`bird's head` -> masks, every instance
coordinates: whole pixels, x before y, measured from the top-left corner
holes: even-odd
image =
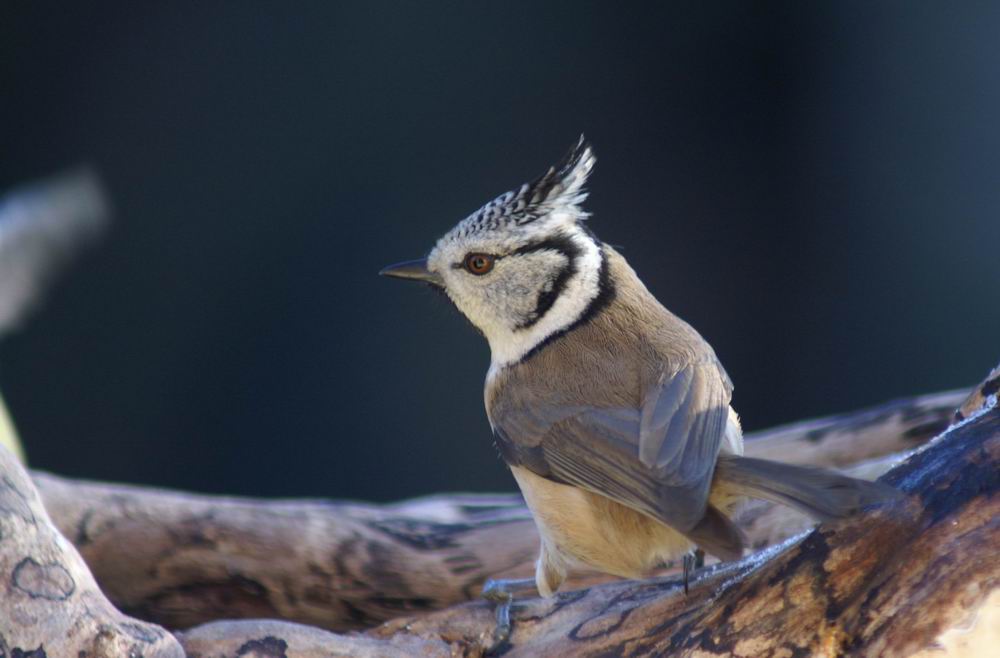
[[[465,316],[484,334],[490,345],[495,366],[518,361],[548,337],[566,329],[584,314],[605,286],[604,258],[600,241],[582,224],[588,214],[580,207],[587,195],[583,188],[596,160],[591,149],[582,136],[561,162],[536,179],[498,197],[462,221],[437,241],[427,258],[394,265],[381,270],[383,275],[424,281],[442,289]]]

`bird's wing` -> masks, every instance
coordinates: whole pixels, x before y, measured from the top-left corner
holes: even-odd
[[[665,374],[646,391],[640,408],[602,408],[525,404],[514,394],[495,408],[492,417],[500,450],[508,464],[525,467],[543,477],[599,493],[684,532],[692,530],[705,515],[711,479],[727,422],[731,388],[727,375],[715,361],[688,365],[673,374]]]

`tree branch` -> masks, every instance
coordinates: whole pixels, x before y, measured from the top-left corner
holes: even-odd
[[[741,561],[704,570],[687,596],[676,578],[615,582],[519,603],[514,610],[514,635],[498,652],[511,658],[522,656],[831,656],[852,655],[907,656],[932,648],[950,656],[990,656],[996,650],[996,626],[1000,618],[1000,561],[992,558],[1000,541],[1000,414],[994,396],[986,411],[956,426],[889,472],[885,479],[908,494],[900,501],[840,522],[826,524]],[[251,643],[269,642],[274,647],[288,646],[288,658],[326,658],[337,655],[378,656],[481,656],[495,624],[489,603],[462,604],[439,612],[393,620],[360,636],[329,636],[327,644],[294,645],[304,637],[293,624],[219,621],[179,635],[187,650],[224,658],[235,658]]]
[[[334,656],[480,656],[495,624],[489,604],[473,602],[484,578],[529,575],[538,546],[534,525],[518,497],[509,495],[437,496],[384,506],[309,500],[266,501],[187,494],[121,485],[78,482],[36,472],[33,477],[55,522],[79,548],[87,562],[52,527],[27,475],[6,451],[0,461],[7,485],[0,494],[0,529],[8,540],[0,542],[0,569],[13,585],[0,594],[0,649],[27,651],[43,644],[52,655],[118,656],[145,642],[144,656],[181,656],[177,643],[160,628],[124,617],[105,599],[87,568],[89,564],[105,592],[125,610],[176,629],[196,626],[176,635],[189,656],[314,658]],[[896,504],[808,532],[809,520],[778,506],[756,503],[738,520],[756,546],[771,547],[738,563],[706,567],[685,597],[675,577],[592,584],[604,578],[580,573],[570,587],[584,587],[547,600],[518,601],[508,655],[784,655],[865,652],[896,656],[952,637],[948,632],[977,614],[986,619],[987,600],[1000,612],[1000,563],[982,558],[1000,546],[1000,413],[996,409],[996,372],[970,395],[951,393],[899,401],[870,410],[802,423],[748,437],[747,454],[807,453],[811,463],[846,466],[848,471],[873,477],[893,467],[885,477],[910,495]],[[959,423],[922,449],[912,449],[945,425],[963,398]],[[367,632],[341,635],[287,620],[340,630],[368,628]]]
[[[173,637],[157,626],[126,617],[113,607],[101,592],[80,555],[52,524],[29,477],[17,459],[8,449],[0,445],[0,576],[4,585],[0,590],[0,657],[83,656],[101,658],[140,655],[150,658],[180,658],[185,654]]]
[[[992,559],[1000,542],[1000,413],[995,407],[970,422],[956,427],[894,469],[884,479],[909,494],[904,501],[837,523],[824,524],[805,536],[719,569],[699,580],[688,597],[673,578],[642,582],[619,582],[558,596],[552,601],[530,600],[519,609],[509,656],[550,655],[754,655],[906,655],[934,644],[947,630],[967,623],[1000,586],[1000,561]],[[487,606],[472,604],[421,618],[398,619],[372,632],[375,637],[410,635],[427,638],[445,637],[473,651],[493,626]]]
[[[996,650],[996,626],[1000,616],[1000,561],[992,559],[1000,543],[1000,411],[996,404],[1000,369],[996,369],[961,405],[960,422],[890,471],[883,479],[909,495],[896,503],[815,530],[731,565],[721,565],[701,579],[688,597],[676,580],[664,579],[642,582],[618,582],[522,604],[506,655],[740,656],[851,655],[906,656],[933,646],[955,655],[988,655]],[[487,605],[470,604],[420,618],[395,620],[369,633],[376,637],[416,636],[428,640],[445,639],[468,655],[477,655],[493,624]]]
[[[78,547],[106,593],[126,612],[178,629],[222,618],[278,618],[338,630],[365,628],[404,614],[438,609],[477,597],[484,579],[532,575],[539,541],[531,517],[516,495],[463,495],[437,496],[384,506],[322,501],[266,501],[185,494],[132,486],[74,481],[36,472],[34,478],[56,523]],[[947,393],[893,402],[873,409],[795,424],[747,438],[748,455],[807,453],[818,465],[845,464],[867,457],[914,446],[944,427],[966,393]],[[766,546],[812,526],[811,521],[793,510],[761,502],[749,507],[740,522],[754,546]],[[570,589],[608,579],[594,574],[576,574]]]

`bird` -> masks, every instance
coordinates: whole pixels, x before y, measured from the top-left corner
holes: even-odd
[[[819,520],[842,517],[895,496],[895,490],[883,484],[859,480],[825,470],[744,457],[741,424],[731,404],[733,384],[712,347],[693,327],[661,305],[618,250],[596,237],[583,204],[596,159],[592,148],[582,134],[562,160],[537,178],[503,194],[465,218],[439,239],[427,257],[385,267],[381,275],[426,283],[443,292],[488,341],[491,357],[484,388],[485,407],[499,453],[511,470],[537,526],[541,542],[534,580],[488,582],[483,595],[498,602],[496,643],[510,634],[509,605],[515,590],[533,586],[544,598],[554,595],[574,567],[582,566],[623,578],[642,578],[664,563],[684,558],[686,587],[693,551],[701,550],[727,561],[742,557],[747,541],[732,519],[749,498],[766,499],[803,510]]]
[[[99,236],[109,222],[111,205],[105,186],[96,170],[85,165],[51,177],[17,187],[0,197],[0,339],[18,327],[43,295],[46,286],[70,255]],[[0,445],[13,453],[22,464],[27,462],[24,451],[3,399],[0,395]]]

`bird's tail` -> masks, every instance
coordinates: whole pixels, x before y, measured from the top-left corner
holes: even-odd
[[[857,479],[819,468],[800,466],[767,460],[720,454],[714,477],[733,493],[753,498],[764,499],[796,508],[820,520],[850,516],[866,506],[891,500],[900,497],[899,491],[885,484]]]

